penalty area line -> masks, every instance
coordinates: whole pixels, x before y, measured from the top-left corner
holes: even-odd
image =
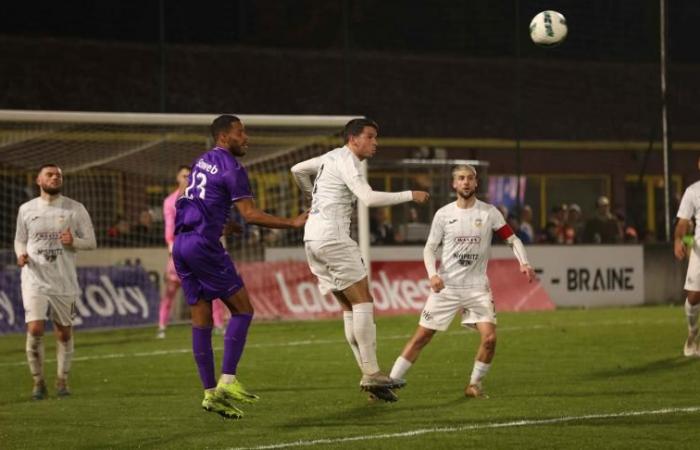
[[[322,445],[366,441],[411,437],[429,434],[455,433],[478,430],[548,425],[571,422],[582,422],[595,420],[614,419],[629,417],[650,416],[683,413],[693,413],[700,412],[700,406],[693,407],[667,408],[653,410],[625,411],[614,413],[604,413],[575,416],[568,416],[545,419],[527,419],[504,422],[498,422],[450,427],[425,428],[393,433],[308,440],[303,440],[248,447],[234,447],[227,450],[263,450]]]

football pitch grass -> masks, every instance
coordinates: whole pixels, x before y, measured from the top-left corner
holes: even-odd
[[[360,375],[343,335],[342,321],[254,323],[238,373],[242,383],[262,397],[257,405],[241,405],[247,415],[235,422],[201,410],[202,391],[190,349],[190,327],[172,326],[165,340],[155,340],[155,327],[78,333],[71,382],[73,395],[62,400],[54,397],[55,349],[52,335],[46,340],[48,401],[29,401],[31,382],[25,360],[23,334],[0,337],[0,449],[29,448],[335,448],[346,449],[471,448],[697,448],[700,443],[700,358],[684,358],[681,353],[686,327],[681,306],[499,314],[497,357],[484,384],[490,399],[465,399],[462,391],[471,370],[478,334],[461,329],[456,321],[446,333],[438,333],[409,374],[398,403],[370,403],[358,387]],[[418,322],[415,316],[377,317],[379,361],[387,372]],[[223,337],[213,337],[219,367]]]

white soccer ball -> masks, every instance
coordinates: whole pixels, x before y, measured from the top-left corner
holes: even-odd
[[[547,10],[539,13],[532,19],[529,29],[531,38],[534,43],[540,46],[547,47],[552,47],[558,45],[567,37],[568,29],[565,17],[557,11]]]

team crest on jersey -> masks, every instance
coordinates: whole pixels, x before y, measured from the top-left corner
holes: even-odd
[[[423,309],[422,314],[423,318],[427,321],[431,321],[432,319],[432,314],[430,311],[424,310]]]
[[[480,236],[459,236],[455,238],[455,242],[459,244],[478,244],[482,241]]]
[[[478,218],[476,220],[475,218],[474,225],[477,227],[481,227],[482,223],[482,219]]]

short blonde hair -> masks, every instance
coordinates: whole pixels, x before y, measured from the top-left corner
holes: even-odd
[[[452,178],[454,179],[459,172],[468,171],[472,172],[475,176],[477,176],[477,172],[475,168],[471,165],[467,164],[460,164],[455,166],[452,170]]]

